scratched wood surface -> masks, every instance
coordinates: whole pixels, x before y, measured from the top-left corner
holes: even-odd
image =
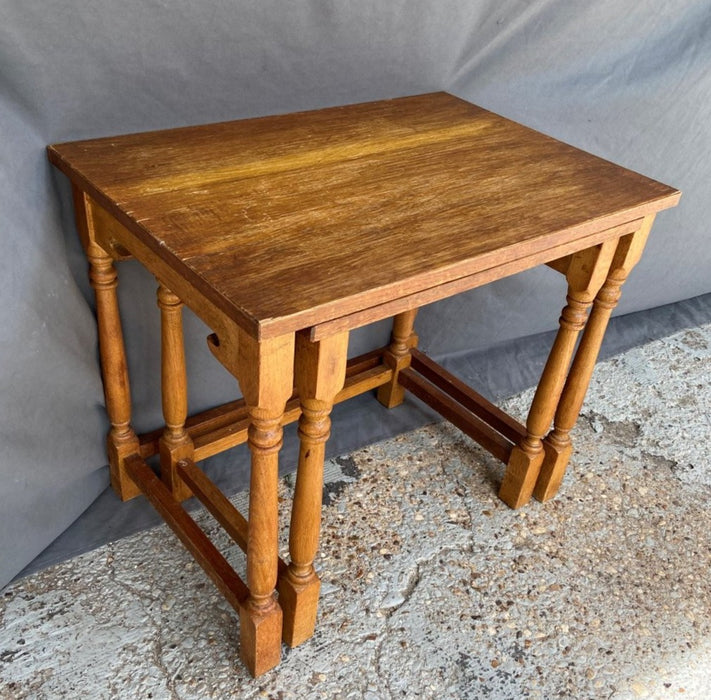
[[[50,159],[157,256],[198,288],[204,296],[256,337],[268,337],[329,321],[410,294],[414,294],[512,260],[526,267],[525,256],[634,220],[676,204],[679,194],[676,190],[557,141],[445,93],[433,94],[300,113],[61,144],[49,147]]]

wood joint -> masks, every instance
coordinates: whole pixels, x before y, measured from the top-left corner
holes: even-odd
[[[86,213],[91,226],[93,241],[109,254],[114,260],[119,261],[131,259],[132,255],[119,241],[119,236],[126,235],[125,228],[110,214],[94,200],[84,193],[86,201]]]
[[[193,459],[197,462],[247,441],[248,421],[248,409],[243,398],[201,412],[188,417],[184,424],[193,442],[195,450]],[[386,348],[381,348],[352,359],[347,362],[345,386],[336,395],[334,403],[339,403],[386,384],[392,379],[393,371],[384,365],[382,359]],[[140,454],[145,460],[158,453],[160,439],[164,429],[159,429],[140,435]],[[301,414],[300,399],[294,394],[287,403],[282,421],[283,425],[295,422]]]

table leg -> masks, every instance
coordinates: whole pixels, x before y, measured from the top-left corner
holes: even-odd
[[[542,438],[550,427],[564,384],[579,332],[584,327],[588,310],[608,271],[617,241],[609,241],[571,256],[566,274],[568,285],[567,304],[562,311],[559,330],[545,366],[530,409],[526,425],[527,435],[512,451],[499,492],[499,497],[514,509],[525,505],[532,495],[544,457]]]
[[[284,613],[283,639],[289,646],[294,647],[312,636],[315,628],[320,582],[313,565],[319,538],[323,485],[323,468],[326,442],[330,433],[330,414],[335,396],[342,388],[345,380],[348,340],[348,333],[344,332],[315,342],[309,341],[308,334],[298,333],[296,339],[295,376],[302,413],[299,422],[300,450],[289,537],[291,563],[278,582],[279,600]]]
[[[607,279],[598,293],[556,411],[554,428],[543,441],[545,455],[534,491],[534,496],[541,501],[549,500],[555,496],[562,480],[572,451],[570,432],[578,419],[610,316],[621,295],[621,288],[630,272],[640,258],[653,222],[653,217],[648,217],[637,232],[624,236],[619,240]]]
[[[240,611],[241,656],[251,673],[256,677],[276,666],[280,660],[282,628],[282,610],[275,597],[278,559],[278,457],[282,442],[282,419],[286,403],[293,389],[294,335],[258,341],[244,333],[240,333],[238,350],[239,384],[248,407],[250,420],[248,443],[251,453],[251,466],[247,554],[247,582],[250,593]]]
[[[182,303],[178,297],[164,285],[160,284],[157,293],[158,305],[161,312],[161,376],[162,406],[165,423],[165,430],[159,442],[159,448],[161,468],[161,478],[178,501],[185,500],[192,495],[190,490],[177,474],[176,465],[180,460],[193,458],[194,451],[192,441],[185,427],[185,422],[188,414],[187,381],[182,320]]]
[[[379,388],[377,395],[378,401],[388,408],[392,408],[403,403],[405,389],[398,382],[398,372],[411,364],[410,348],[417,347],[418,339],[414,331],[414,322],[418,309],[412,309],[394,316],[390,347],[383,355],[384,363],[393,369],[393,375],[390,381]]]
[[[107,412],[111,425],[107,441],[107,452],[109,461],[111,485],[120,498],[125,501],[139,495],[140,491],[125,471],[124,461],[127,457],[140,451],[138,439],[131,425],[131,400],[127,365],[116,290],[118,283],[117,275],[112,257],[96,244],[92,243],[86,247],[90,270],[90,281],[95,293],[100,356]]]

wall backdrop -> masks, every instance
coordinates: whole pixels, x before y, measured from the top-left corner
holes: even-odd
[[[648,309],[711,292],[711,248],[705,211],[711,201],[711,6],[707,0],[438,0],[328,0],[203,0],[92,0],[0,0],[0,459],[0,586],[4,585],[74,523],[71,538],[35,562],[65,556],[151,522],[141,498],[122,507],[109,491],[103,444],[106,428],[91,294],[73,222],[68,184],[49,167],[44,150],[47,143],[293,111],[440,90],[444,90],[684,190],[681,206],[658,217],[646,254],[625,288],[619,314]],[[424,309],[418,323],[424,347],[437,357],[460,358],[493,393],[534,378],[520,368],[537,365],[537,342],[519,340],[555,328],[563,293],[558,276],[542,268]],[[158,320],[154,281],[131,262],[120,265],[121,298],[133,384],[135,424],[138,430],[154,428],[160,421]],[[205,349],[206,328],[189,313],[185,316],[192,410],[235,398],[238,390]],[[337,417],[355,428],[334,431],[332,454],[429,419],[415,404],[386,414],[357,401]],[[244,483],[244,455],[238,450],[209,466],[228,491]],[[387,323],[355,333],[351,353],[361,352],[388,338]],[[509,384],[494,381],[494,358],[508,357]],[[709,307],[709,296],[688,307],[702,312]],[[288,448],[283,469],[296,464]],[[670,328],[654,319],[654,334]],[[519,348],[507,356],[502,348]]]

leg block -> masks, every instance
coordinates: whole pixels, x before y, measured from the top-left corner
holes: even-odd
[[[403,386],[397,382],[397,378],[393,378],[390,382],[379,387],[377,393],[377,401],[389,409],[399,406],[404,402],[405,396],[405,390]],[[399,371],[409,364],[406,362],[402,362],[396,367],[394,367],[395,375],[399,375]]]
[[[315,628],[320,588],[320,581],[317,576],[313,575],[304,583],[298,581],[288,573],[280,578],[277,587],[280,602],[283,607],[283,621],[282,640],[291,647],[295,647],[313,636]]]
[[[572,442],[568,441],[566,444],[557,445],[547,438],[543,444],[545,454],[533,495],[537,500],[544,502],[553,498],[559,489],[572,453]]]
[[[165,439],[161,439],[159,443],[160,467],[161,478],[166,485],[170,490],[174,498],[181,502],[189,498],[193,495],[190,489],[179,476],[176,469],[177,464],[182,460],[194,460],[194,449],[192,441],[176,446],[169,445]]]
[[[273,600],[273,604],[265,608],[256,608],[247,603],[240,608],[240,656],[249,671],[256,678],[278,665],[281,657],[282,611],[277,602]]]
[[[142,494],[142,490],[133,482],[125,468],[124,461],[129,455],[140,454],[140,447],[139,442],[135,435],[130,439],[123,442],[119,442],[113,439],[113,437],[110,433],[107,442],[107,453],[109,461],[110,471],[110,482],[113,489],[122,501],[126,501]]]
[[[541,467],[544,457],[543,449],[533,452],[527,452],[517,445],[512,451],[498,495],[508,506],[514,509],[520,508],[529,501],[533,492]]]

